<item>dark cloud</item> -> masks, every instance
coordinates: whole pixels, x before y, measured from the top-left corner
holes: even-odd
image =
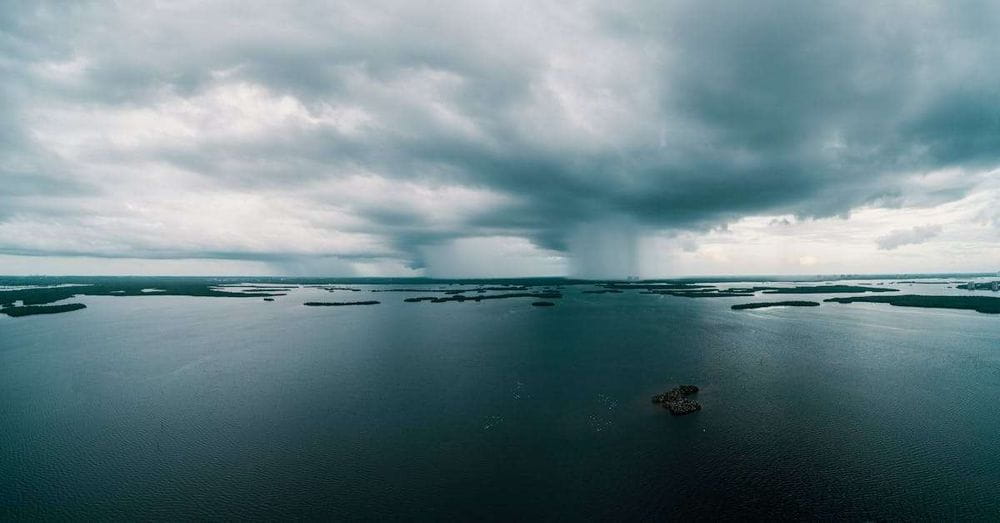
[[[393,254],[412,266],[423,266],[423,247],[457,238],[490,235],[527,236],[540,247],[577,254],[634,245],[634,239],[611,239],[638,229],[706,230],[752,214],[794,215],[800,219],[844,215],[860,205],[930,205],[962,198],[976,183],[958,177],[945,187],[913,187],[913,177],[939,169],[983,169],[1000,164],[1000,73],[993,54],[1000,45],[1000,9],[991,2],[942,3],[766,2],[684,2],[568,3],[559,5],[448,3],[429,6],[404,3],[180,3],[161,8],[98,2],[66,9],[62,4],[5,2],[0,20],[4,101],[0,102],[0,155],[18,168],[0,170],[0,217],[46,212],[31,195],[114,193],[117,180],[148,178],[149,194],[182,194],[187,191],[239,191],[297,200],[305,210],[333,207],[353,219],[310,222],[319,230],[378,236],[383,247],[370,256]],[[186,242],[181,230],[174,244],[147,251],[214,257],[283,259],[265,245],[200,253],[204,243]],[[460,208],[448,186],[498,196],[472,208]],[[389,180],[389,185],[336,192],[355,177]],[[603,272],[636,262],[596,259],[579,263]],[[2,245],[7,250],[59,253],[66,246]],[[127,214],[106,219],[110,238]],[[101,213],[88,204],[77,209],[82,217]],[[366,256],[361,248],[326,255]],[[128,255],[142,256],[144,246],[132,245]]]

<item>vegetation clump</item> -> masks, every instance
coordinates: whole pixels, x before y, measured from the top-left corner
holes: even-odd
[[[778,302],[762,302],[741,304],[733,305],[731,308],[735,310],[740,310],[755,309],[771,307],[805,307],[820,306],[820,303],[812,301],[780,301]]]
[[[699,391],[699,387],[692,385],[681,385],[666,392],[652,396],[652,403],[659,404],[665,409],[669,410],[674,415],[686,415],[701,410],[701,405],[697,402],[689,399],[686,397],[695,394]]]
[[[0,309],[0,314],[5,314],[11,317],[19,317],[35,315],[63,313],[84,309],[86,305],[82,303],[69,303],[71,304],[48,305],[12,306],[7,306]]]

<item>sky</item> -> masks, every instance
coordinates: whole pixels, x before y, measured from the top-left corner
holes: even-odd
[[[904,2],[641,1],[525,2],[241,1],[61,2],[7,0],[0,10],[0,274],[129,274],[498,277],[557,275],[600,278],[730,274],[811,274],[998,271],[1000,263],[1000,3],[990,1]]]

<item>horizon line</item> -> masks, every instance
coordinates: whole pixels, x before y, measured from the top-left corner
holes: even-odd
[[[728,279],[743,278],[749,279],[758,278],[772,279],[777,278],[847,279],[864,278],[906,277],[930,278],[952,276],[983,277],[1000,276],[1000,270],[994,271],[950,272],[891,272],[869,273],[816,273],[712,274],[699,274],[650,277],[629,276],[621,277],[595,277],[559,275],[509,276],[458,276],[454,277],[432,276],[343,276],[299,275],[195,274],[188,275],[120,274],[0,274],[0,278],[184,278],[217,278],[294,279],[298,280],[319,279],[358,280],[409,280],[454,281],[513,280],[556,280],[579,281],[647,281],[722,278]]]

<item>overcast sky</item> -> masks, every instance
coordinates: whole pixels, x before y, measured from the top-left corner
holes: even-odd
[[[779,274],[1000,270],[1000,2],[704,2],[378,2],[49,2],[11,0],[0,3],[0,274],[180,274],[423,275],[433,276]]]

